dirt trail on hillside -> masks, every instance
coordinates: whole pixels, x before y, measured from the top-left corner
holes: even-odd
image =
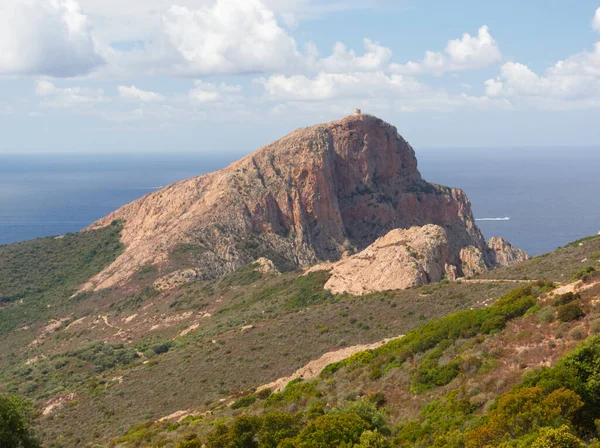
[[[502,279],[469,279],[459,278],[456,282],[467,283],[477,283],[481,284],[488,283],[505,283],[524,284],[531,283],[536,280],[524,280]]]
[[[571,292],[579,292],[584,291],[598,285],[600,282],[593,282],[587,284],[581,281],[576,282],[567,284],[561,286],[553,291],[555,295],[562,295]]]
[[[289,382],[295,379],[301,378],[305,380],[309,380],[316,379],[327,365],[341,361],[359,352],[369,350],[373,350],[393,340],[402,338],[403,334],[397,338],[385,339],[372,344],[360,345],[345,348],[335,351],[326,353],[319,358],[310,362],[289,376],[280,378],[271,383],[262,386],[257,388],[257,392],[269,388],[276,392],[282,391]],[[585,285],[581,282],[575,282],[560,286],[554,291],[554,295],[557,295],[572,291],[582,291],[596,285],[595,283]],[[526,284],[532,283],[534,280],[493,279],[460,279],[461,282],[470,283],[503,283]]]
[[[348,347],[335,351],[326,353],[319,358],[310,362],[289,376],[280,378],[271,383],[262,386],[257,388],[257,392],[266,389],[272,389],[273,392],[280,392],[286,387],[288,383],[296,379],[301,378],[305,380],[309,380],[316,379],[321,373],[327,365],[341,361],[352,356],[357,353],[368,350],[373,350],[378,348],[393,340],[402,338],[404,334],[395,338],[385,339],[372,344],[359,345]]]

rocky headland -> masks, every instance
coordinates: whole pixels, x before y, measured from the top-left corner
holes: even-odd
[[[283,271],[344,259],[334,268],[332,280],[355,274],[364,277],[368,288],[401,288],[439,280],[443,277],[455,278],[523,260],[527,256],[502,239],[493,238],[488,245],[475,224],[469,200],[462,190],[429,183],[421,177],[413,148],[401,137],[395,127],[371,115],[356,114],[333,122],[300,129],[221,170],[163,188],[125,206],[95,223],[90,228],[104,227],[119,219],[124,223],[122,240],[127,248],[116,261],[86,284],[84,289],[93,290],[120,286],[144,267],[156,267],[165,280],[158,284],[160,290],[193,279],[217,278],[260,259],[271,260],[274,269]],[[364,286],[332,287],[334,291],[362,293]]]

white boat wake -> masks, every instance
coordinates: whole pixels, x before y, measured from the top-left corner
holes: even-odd
[[[477,221],[508,221],[512,218],[508,217],[500,217],[498,218],[482,218],[474,219]]]

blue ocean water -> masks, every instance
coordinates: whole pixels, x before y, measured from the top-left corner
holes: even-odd
[[[502,220],[483,220],[477,222],[486,237],[503,236],[533,255],[551,251],[565,243],[600,232],[600,148],[562,149],[527,149],[510,148],[506,149],[431,149],[417,151],[420,170],[427,181],[463,188],[471,200],[476,217],[481,219],[510,218]],[[202,154],[167,153],[128,155],[0,155],[0,244],[77,231],[117,208],[162,186],[221,168],[242,155],[230,153],[218,156]]]

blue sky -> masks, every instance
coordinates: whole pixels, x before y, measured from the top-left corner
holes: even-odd
[[[0,152],[152,152],[161,151],[248,152],[301,126],[337,119],[359,107],[392,123],[415,147],[600,146],[600,2],[592,1],[541,0],[490,2],[470,0],[443,1],[387,0],[98,0],[6,0],[0,6]]]

